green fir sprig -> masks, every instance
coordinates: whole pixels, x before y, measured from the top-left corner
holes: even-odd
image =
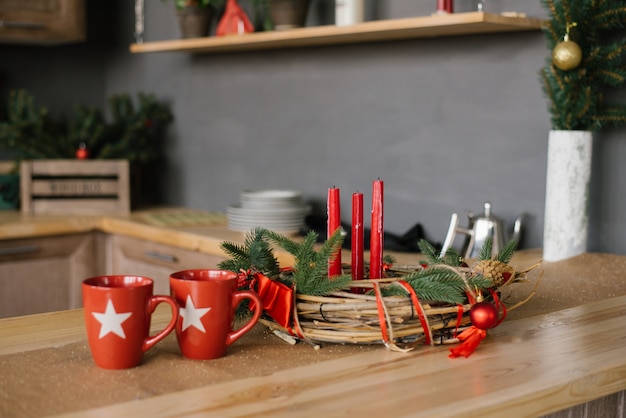
[[[316,247],[318,234],[312,230],[307,234],[302,242],[297,242],[273,231],[266,232],[268,239],[294,256],[295,261],[292,267],[292,279],[296,292],[304,294],[323,296],[346,287],[352,279],[350,274],[342,274],[337,276],[329,277],[328,272],[329,263],[333,261],[337,253],[341,248],[344,238],[339,227],[322,245],[317,251]]]
[[[467,286],[459,272],[446,266],[436,266],[410,273],[405,277],[405,281],[414,289],[418,297],[422,300],[438,301],[455,304],[462,304],[464,301],[464,297]]]
[[[267,230],[262,228],[255,228],[247,234],[243,244],[231,242],[222,242],[220,246],[230,258],[223,261],[218,264],[218,268],[239,273],[241,271],[254,273],[259,272],[269,277],[275,277],[280,273],[279,263],[268,243],[265,239]]]
[[[424,239],[421,239],[418,243],[418,248],[420,249],[420,253],[426,258],[420,261],[421,264],[429,265],[444,264],[450,266],[456,267],[460,266],[463,260],[459,253],[454,248],[449,248],[444,255],[440,255],[440,254],[433,245]]]
[[[485,240],[479,252],[478,261],[485,260],[496,260],[506,264],[508,264],[512,258],[518,246],[518,242],[514,240],[509,241],[494,257],[493,254],[493,239],[489,237],[485,239]]]
[[[511,240],[501,249],[497,255],[496,259],[501,262],[507,264],[510,262],[518,246],[518,242],[514,240]]]

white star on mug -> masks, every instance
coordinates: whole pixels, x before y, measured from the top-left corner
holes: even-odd
[[[197,308],[195,307],[190,295],[187,295],[186,306],[180,308],[180,316],[183,318],[182,331],[185,331],[188,327],[193,326],[202,332],[206,332],[206,331],[202,323],[201,318],[212,308]]]
[[[111,300],[109,299],[106,306],[105,312],[103,313],[92,312],[93,315],[101,325],[99,336],[100,339],[110,333],[114,333],[120,337],[126,339],[125,334],[121,324],[131,316],[133,312],[121,313],[117,313]]]

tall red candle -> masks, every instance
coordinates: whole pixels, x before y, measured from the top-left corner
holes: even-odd
[[[364,241],[363,222],[364,218],[363,213],[363,194],[358,192],[353,194],[352,199],[352,222],[351,245],[351,272],[353,280],[360,280],[364,278]]]
[[[437,12],[440,13],[453,13],[453,0],[437,0]]]
[[[341,226],[340,213],[340,189],[335,187],[328,189],[327,210],[327,239]],[[339,249],[334,258],[329,264],[328,273],[329,276],[341,275],[341,249]]]
[[[382,266],[384,234],[383,199],[384,185],[382,180],[378,179],[373,182],[372,199],[370,250],[370,279],[382,278],[383,274]]]

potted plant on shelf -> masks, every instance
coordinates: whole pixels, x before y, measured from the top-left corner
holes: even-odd
[[[305,26],[306,19],[308,12],[310,0],[257,0],[268,13],[272,23],[271,27],[275,30],[286,30]],[[264,27],[269,30],[269,25],[265,22]]]
[[[626,39],[622,29],[626,16],[626,9],[614,2],[586,0],[541,0],[550,16],[544,30],[551,53],[540,73],[544,92],[549,100],[552,128],[549,135],[544,230],[544,260],[557,261],[584,253],[587,249],[589,198],[589,189],[593,133],[605,127],[626,124],[626,106],[609,102],[606,98],[607,90],[619,88],[626,83]]]
[[[182,37],[187,38],[201,37],[208,36],[209,32],[211,19],[216,9],[221,8],[224,4],[224,0],[173,0],[176,10]]]

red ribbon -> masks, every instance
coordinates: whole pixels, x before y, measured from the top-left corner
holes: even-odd
[[[410,296],[412,303],[416,310],[424,332],[425,340],[425,344],[430,345],[432,344],[432,333],[424,311],[414,290],[407,282],[403,281],[398,281],[398,283],[406,289]]]
[[[458,309],[457,310],[457,322],[454,334],[455,337],[457,337],[459,327],[461,326],[463,318],[464,313],[464,309],[462,305],[457,305]]]
[[[256,292],[263,303],[263,309],[280,325],[290,330],[290,320],[293,314],[293,289],[287,285],[271,279],[262,274],[258,273],[254,275],[257,285]]]
[[[396,283],[405,289],[409,294],[412,303],[415,309],[424,331],[425,339],[425,344],[432,344],[432,333],[426,316],[414,290],[409,284],[401,280]],[[377,309],[382,338],[385,343],[391,343],[390,339],[388,326],[385,309],[383,302],[383,297],[378,283],[372,282],[376,297]]]
[[[467,358],[473,353],[480,343],[486,336],[486,331],[472,326],[459,334],[458,338],[462,343],[461,345],[451,348],[449,357],[452,358],[463,356]]]
[[[377,309],[381,331],[383,341],[388,344],[389,340],[389,337],[385,312],[385,309],[382,303],[382,294],[377,282],[372,282],[376,297]]]
[[[490,292],[494,300],[494,304],[500,313],[500,317],[496,324],[491,328],[494,328],[503,322],[506,317],[507,313],[506,307],[505,306],[500,300],[495,291],[491,289],[489,289]]]

